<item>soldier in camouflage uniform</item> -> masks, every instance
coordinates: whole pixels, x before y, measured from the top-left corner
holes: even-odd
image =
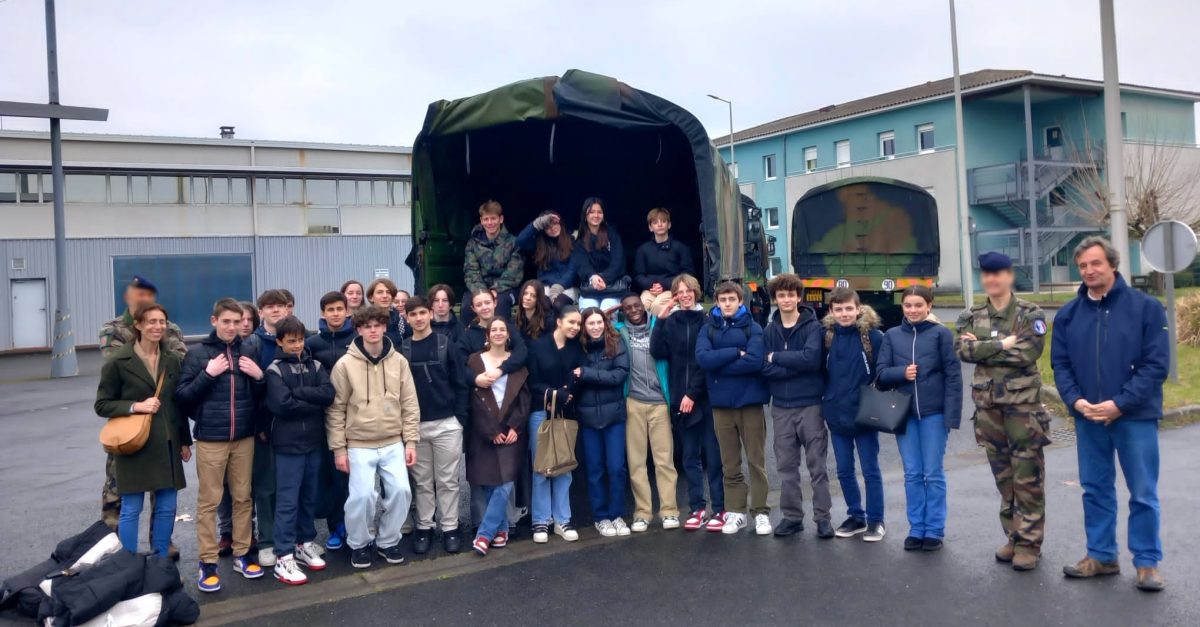
[[[124,298],[127,308],[123,315],[104,324],[99,331],[99,346],[103,357],[106,361],[123,346],[135,341],[133,312],[139,307],[156,302],[157,290],[155,284],[140,276],[134,276],[126,288]],[[116,484],[113,455],[108,455],[105,470],[105,480],[102,492],[102,521],[115,531],[119,522],[121,498],[116,489]],[[164,339],[168,349],[182,356],[186,354],[187,347],[183,340],[181,329],[174,323],[169,323]],[[155,496],[151,493],[151,511]]]
[[[962,361],[976,364],[972,386],[975,405],[975,431],[977,442],[985,449],[1001,497],[1000,520],[1008,541],[995,554],[997,561],[1010,562],[1015,570],[1026,571],[1037,568],[1044,531],[1045,499],[1045,469],[1043,447],[1050,443],[1047,433],[1049,420],[1040,401],[1041,380],[1036,363],[1044,348],[1047,328],[1043,312],[1038,306],[1018,298],[1012,293],[1013,275],[1011,259],[999,252],[980,255],[981,283],[988,295],[988,301],[964,311],[957,322],[956,352]]]

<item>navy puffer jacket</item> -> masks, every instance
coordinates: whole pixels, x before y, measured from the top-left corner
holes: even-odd
[[[765,354],[762,328],[752,318],[745,306],[741,306],[731,318],[723,317],[718,306],[713,308],[704,327],[700,329],[696,344],[696,358],[699,365],[705,372],[708,394],[713,408],[739,408],[754,405],[762,405],[768,402],[769,394],[762,372]]]
[[[328,374],[340,358],[345,355],[349,347],[358,333],[348,318],[339,331],[330,331],[324,319],[319,322],[319,332],[315,335],[306,338],[306,348],[310,353],[313,359],[320,363]]]
[[[334,401],[335,391],[330,379],[330,372],[305,352],[299,356],[284,353],[269,366],[265,374],[266,386],[265,405],[271,416],[271,442],[276,452],[285,454],[300,455],[326,448],[325,409]]]
[[[796,325],[790,328],[784,328],[779,311],[774,312],[764,331],[765,354],[771,355],[771,361],[764,361],[763,375],[767,380],[773,405],[783,408],[805,407],[819,404],[824,388],[824,378],[821,369],[823,349],[823,330],[811,308],[802,306],[799,310],[799,318]]]
[[[920,418],[927,415],[942,414],[948,428],[958,428],[962,419],[963,387],[960,362],[954,349],[953,333],[932,316],[914,325],[907,320],[886,332],[877,359],[880,383],[912,395],[910,415]],[[905,377],[906,367],[914,363],[918,366],[916,382],[910,382]]]
[[[630,364],[627,349],[623,341],[619,342],[617,352],[613,357],[606,356],[604,340],[588,341],[584,362],[576,389],[575,405],[580,426],[595,429],[600,429],[626,420],[625,385],[629,374]]]
[[[878,356],[884,336],[878,329],[880,322],[878,315],[870,307],[863,305],[856,325],[847,327],[840,326],[831,314],[822,321],[826,334],[832,331],[833,335],[825,360],[826,386],[822,401],[822,414],[831,431],[851,438],[863,432],[854,425],[859,405],[860,386],[870,383],[875,373],[874,357]],[[870,347],[870,361],[863,343],[863,332],[867,334]]]
[[[190,347],[184,359],[175,395],[180,407],[194,421],[193,438],[199,441],[236,441],[253,435],[259,399],[263,391],[263,382],[242,373],[238,365],[239,357],[246,356],[257,362],[259,355],[252,347],[243,346],[240,336],[229,343],[222,342],[214,331],[200,343]],[[226,355],[232,367],[216,377],[209,376],[205,370],[210,360],[221,354]]]

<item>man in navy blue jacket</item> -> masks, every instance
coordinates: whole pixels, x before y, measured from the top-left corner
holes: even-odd
[[[1052,344],[1052,364],[1058,391],[1075,419],[1079,473],[1082,484],[1087,557],[1063,570],[1072,579],[1119,574],[1118,549],[1116,538],[1117,497],[1114,452],[1118,457],[1130,493],[1128,529],[1128,541],[1137,573],[1137,588],[1147,591],[1161,591],[1166,585],[1157,567],[1162,558],[1160,534],[1160,508],[1157,493],[1159,458],[1157,429],[1162,413],[1162,387],[1168,371],[1169,347],[1165,311],[1158,301],[1129,287],[1117,270],[1120,255],[1107,240],[1090,236],[1077,246],[1073,255],[1083,281],[1078,296],[1056,314]]]
[[[833,538],[835,533],[830,520],[831,499],[826,468],[828,435],[820,407],[825,382],[821,370],[824,332],[812,309],[799,304],[804,285],[796,274],[786,273],[775,276],[767,287],[778,307],[764,331],[766,357],[763,370],[772,398],[771,412],[774,431],[774,450],[781,483],[780,508],[784,516],[774,529],[774,536],[789,536],[803,530],[803,493],[801,485],[800,464],[806,461],[813,491],[813,516],[819,538]]]
[[[770,397],[761,372],[765,356],[762,330],[742,303],[742,287],[728,281],[718,287],[716,297],[718,306],[714,307],[696,341],[696,358],[700,368],[704,370],[714,418],[714,427],[721,454],[724,477],[724,489],[727,511],[724,515],[722,533],[735,534],[747,525],[747,486],[742,471],[742,451],[744,447],[750,473],[749,514],[754,516],[755,533],[768,536],[772,531],[766,499],[768,488],[765,467],[765,449],[766,430],[763,406]]]

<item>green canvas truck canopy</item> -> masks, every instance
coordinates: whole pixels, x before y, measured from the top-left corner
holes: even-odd
[[[418,291],[438,283],[462,286],[462,248],[478,218],[478,206],[492,198],[504,206],[505,225],[514,235],[542,211],[553,210],[561,214],[568,229],[578,228],[584,198],[597,195],[605,201],[607,221],[617,229],[626,247],[627,271],[632,275],[634,250],[650,237],[644,216],[652,207],[666,207],[672,215],[672,235],[690,247],[707,289],[721,278],[744,277],[744,221],[730,173],[697,118],[671,102],[606,76],[570,69],[561,78],[552,76],[521,81],[467,98],[432,103],[413,147],[413,195],[412,226],[416,245],[407,263],[413,268]]]

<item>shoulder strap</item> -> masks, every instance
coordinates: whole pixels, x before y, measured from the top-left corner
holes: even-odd
[[[863,350],[867,358],[869,363],[873,363],[873,348],[870,339],[870,329],[860,329],[860,340],[862,344]]]
[[[407,360],[411,361],[412,355],[412,346],[411,339],[406,337],[401,340],[400,347],[400,351]]]
[[[154,397],[158,398],[161,392],[165,377],[165,371],[159,373],[157,384]]]
[[[448,338],[444,335],[440,333],[435,333],[437,340],[438,361],[443,364],[448,364]],[[411,348],[411,341],[406,340],[409,344]]]

